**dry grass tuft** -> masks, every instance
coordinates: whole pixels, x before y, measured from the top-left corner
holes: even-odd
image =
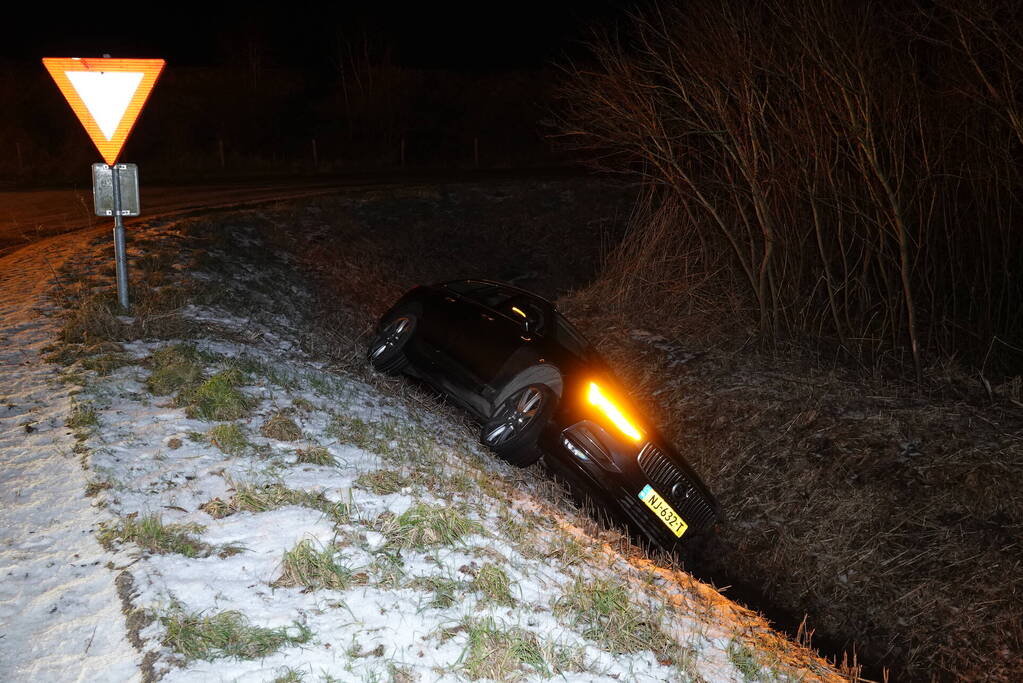
[[[570,672],[584,671],[584,658],[582,652],[559,646],[541,639],[534,633],[516,626],[508,627],[501,626],[492,618],[465,621],[457,629],[465,632],[468,640],[461,667],[470,680],[518,681],[533,675],[538,675],[542,678],[550,678]],[[449,637],[455,635],[456,629],[450,629],[442,635]]]
[[[408,480],[399,472],[387,469],[385,470],[377,470],[360,475],[353,483],[357,486],[369,490],[376,495],[390,495],[400,492],[404,487],[408,485]]]
[[[237,388],[247,380],[244,374],[235,369],[228,369],[214,375],[191,390],[186,390],[178,394],[177,403],[186,406],[186,413],[189,417],[210,421],[225,421],[236,420],[247,416],[256,402]]]
[[[332,502],[321,493],[314,493],[290,489],[280,484],[268,484],[261,486],[244,485],[239,487],[230,502],[232,509],[256,512],[261,512],[291,505],[299,505],[321,511],[338,523],[347,522],[350,518],[350,512],[347,504],[340,502]]]
[[[339,562],[337,550],[330,545],[318,550],[310,540],[304,540],[285,553],[282,562],[281,575],[272,583],[270,587],[302,587],[307,591],[321,589],[345,590],[359,581],[365,574],[359,574],[352,569]]]
[[[281,411],[277,411],[270,416],[262,425],[259,432],[265,437],[281,441],[296,441],[302,438],[302,432],[298,425],[285,413]]]
[[[483,527],[478,523],[469,519],[458,510],[444,506],[432,506],[420,503],[413,506],[399,516],[385,523],[383,530],[392,546],[404,549],[417,549],[431,546],[455,544],[465,536],[483,532]]]
[[[84,295],[69,311],[68,316],[59,336],[60,340],[66,343],[87,345],[102,342],[122,340],[125,336],[126,328],[125,324],[119,320],[120,308],[116,298],[116,293],[108,291],[101,291]]]
[[[252,446],[239,425],[235,423],[227,423],[217,425],[210,429],[207,435],[211,443],[225,453],[231,455],[242,455]]]
[[[485,563],[477,572],[471,583],[472,589],[483,594],[486,599],[499,605],[514,606],[516,602],[511,593],[511,582],[506,572],[497,564]]]
[[[337,466],[336,460],[327,449],[321,446],[314,446],[306,449],[299,449],[296,453],[296,462],[302,464],[309,464],[325,466]]]
[[[685,658],[678,643],[663,632],[657,617],[631,604],[629,588],[617,578],[586,578],[579,576],[566,593],[555,605],[555,613],[573,625],[583,627],[583,635],[599,642],[613,653],[631,653],[651,649],[661,661],[682,662]]]
[[[200,384],[203,378],[204,366],[201,356],[193,347],[180,344],[159,349],[150,355],[146,362],[152,370],[147,380],[147,388],[155,395],[167,395],[192,389]]]
[[[202,504],[198,508],[205,512],[215,519],[221,519],[235,513],[236,509],[230,504],[224,501],[220,497],[216,497]]]
[[[303,625],[295,623],[291,628],[280,627],[273,629],[251,626],[244,615],[234,610],[206,616],[200,613],[190,614],[181,613],[160,617],[160,621],[165,630],[162,643],[187,659],[213,660],[219,658],[259,659],[266,657],[284,646],[307,643],[313,634]]]
[[[175,553],[190,557],[197,557],[209,555],[213,548],[194,537],[205,529],[197,524],[180,525],[176,524],[164,524],[158,516],[153,515],[142,518],[128,517],[122,519],[115,524],[102,523],[98,539],[109,550],[115,542],[133,542],[151,553]]]

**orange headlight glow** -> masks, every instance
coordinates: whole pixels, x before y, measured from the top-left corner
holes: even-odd
[[[589,402],[600,409],[608,419],[612,422],[625,434],[636,441],[641,440],[642,436],[639,430],[626,418],[618,407],[606,396],[602,392],[599,386],[592,381],[589,386],[588,397]]]

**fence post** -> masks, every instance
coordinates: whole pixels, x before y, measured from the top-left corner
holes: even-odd
[[[478,136],[474,137],[473,145],[474,163],[475,167],[479,168],[479,140]]]
[[[224,149],[224,144],[222,139],[218,137],[218,152],[220,165],[223,170],[226,166],[226,163]]]
[[[314,171],[319,166],[318,159],[317,141],[314,137],[311,142],[312,142],[312,151]]]
[[[400,143],[400,167],[403,168],[405,167],[406,150],[406,143],[405,136],[401,136]]]

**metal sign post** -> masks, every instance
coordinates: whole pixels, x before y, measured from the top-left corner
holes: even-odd
[[[129,311],[128,277],[127,272],[125,233],[121,209],[121,199],[120,182],[118,165],[114,164],[111,169],[112,181],[114,224],[115,262],[118,299],[121,306],[125,311]]]

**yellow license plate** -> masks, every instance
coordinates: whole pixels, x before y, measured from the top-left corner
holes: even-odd
[[[653,513],[673,532],[676,537],[681,537],[689,526],[676,511],[668,504],[666,500],[649,485],[646,485],[638,495],[638,496]]]

